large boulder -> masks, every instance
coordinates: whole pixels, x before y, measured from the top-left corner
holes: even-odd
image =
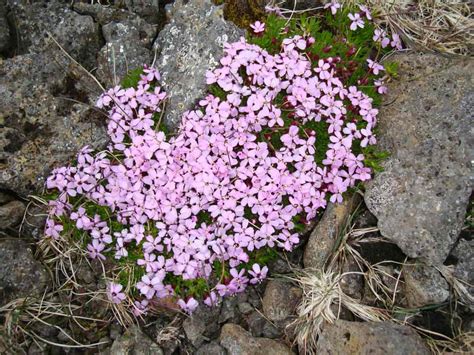
[[[337,320],[334,324],[326,324],[323,328],[317,343],[317,354],[380,354],[403,355],[427,355],[431,353],[420,337],[413,329],[406,326],[397,325],[389,322],[353,322],[341,320]]]
[[[40,262],[34,259],[31,251],[27,243],[21,240],[12,238],[10,239],[0,240],[0,259],[1,263],[0,272],[0,306],[1,306],[17,298],[32,296],[41,297],[49,279],[47,271]]]
[[[474,61],[470,59],[459,60],[432,54],[409,53],[396,56],[399,67],[400,80],[392,84],[386,99],[387,103],[380,112],[379,131],[378,135],[381,148],[389,151],[392,155],[384,164],[384,171],[376,176],[367,186],[365,201],[369,209],[377,218],[381,234],[395,243],[411,258],[423,258],[427,263],[438,264],[444,261],[460,233],[473,183],[474,138],[473,113],[474,86],[473,81]]]
[[[183,112],[191,108],[197,99],[203,96],[206,90],[205,73],[217,66],[222,55],[224,43],[238,40],[245,33],[233,24],[224,20],[222,8],[213,6],[211,0],[193,0],[187,1],[177,0],[171,10],[171,20],[159,34],[154,44],[157,55],[155,66],[161,73],[161,81],[168,96],[164,121],[170,129],[176,129],[180,123]]]

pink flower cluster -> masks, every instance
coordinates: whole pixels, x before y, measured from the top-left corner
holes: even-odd
[[[214,261],[220,261],[228,265],[231,278],[222,278],[212,287],[204,303],[211,306],[222,297],[243,291],[248,284],[256,284],[266,277],[268,268],[254,263],[249,270],[238,266],[249,262],[251,253],[265,247],[277,247],[290,251],[300,242],[294,230],[295,218],[310,220],[329,201],[341,202],[343,193],[357,182],[370,179],[370,169],[363,165],[364,156],[352,153],[353,142],[358,139],[362,147],[376,142],[373,132],[378,111],[372,107],[372,99],[354,86],[346,87],[336,75],[334,58],[321,59],[314,69],[305,53],[306,47],[315,41],[298,36],[284,40],[280,54],[271,55],[258,46],[247,43],[245,39],[226,45],[220,67],[207,74],[207,83],[217,86],[225,92],[225,100],[208,94],[195,109],[184,113],[178,134],[167,141],[164,133],[156,129],[165,94],[158,85],[159,73],[146,67],[137,88],[116,87],[101,96],[96,106],[109,109],[108,133],[111,141],[107,151],[94,154],[86,147],[79,153],[76,166],[57,168],[47,180],[47,188],[60,190],[59,198],[51,203],[50,217],[47,223],[46,235],[59,239],[66,217],[91,238],[87,247],[90,258],[105,259],[109,254],[118,259],[127,258],[130,247],[139,247],[144,255],[136,262],[146,273],[136,285],[144,299],[134,306],[138,314],[145,311],[148,300],[175,295],[173,288],[165,279],[169,273],[187,280],[199,278],[210,280]],[[330,140],[323,163],[320,167],[315,160],[315,144],[319,138],[315,132],[302,128],[307,122],[320,122],[326,125]],[[124,226],[121,230],[114,230],[109,220],[102,220],[98,214],[90,215],[81,203],[87,200],[111,208],[112,218]],[[185,312],[192,312],[199,304],[192,296],[176,302]],[[113,302],[120,302],[123,298],[120,287],[112,285],[108,291]],[[278,149],[263,137],[270,133],[281,133],[281,145]],[[379,64],[372,62],[372,70],[384,70]]]

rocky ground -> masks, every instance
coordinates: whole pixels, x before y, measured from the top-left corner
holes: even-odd
[[[212,310],[201,308],[190,318],[167,311],[150,318],[147,323],[125,329],[106,315],[108,311],[100,302],[82,305],[80,296],[66,300],[51,287],[58,275],[42,258],[36,243],[41,237],[44,216],[30,196],[41,192],[45,178],[52,168],[67,163],[86,143],[97,149],[105,144],[104,116],[92,106],[101,89],[118,83],[128,70],[146,63],[153,64],[160,70],[166,91],[170,94],[166,118],[169,128],[176,128],[180,114],[205,92],[204,72],[217,65],[223,42],[237,40],[245,32],[226,19],[222,7],[215,7],[207,0],[174,1],[140,0],[115,1],[108,5],[87,1],[40,1],[0,0],[0,306],[5,305],[0,315],[0,352],[56,353],[165,354],[296,354],[294,320],[306,287],[291,281],[299,271],[350,273],[341,278],[341,291],[361,304],[385,309],[386,319],[380,322],[361,322],[361,318],[343,307],[334,309],[340,319],[331,324],[324,324],[317,345],[318,353],[356,353],[427,354],[433,351],[433,344],[469,351],[474,329],[474,252],[472,235],[473,137],[473,61],[413,51],[395,55],[399,66],[399,80],[392,83],[380,115],[379,139],[381,147],[391,153],[380,173],[362,191],[340,205],[330,205],[320,221],[293,253],[282,256],[270,266],[272,279],[233,298],[229,298]],[[91,289],[105,288],[91,265],[77,265],[77,283]],[[21,312],[33,297],[40,299],[44,309],[51,313],[46,324]],[[80,310],[88,325],[58,317],[64,304]],[[228,1],[235,6],[254,11],[245,1]],[[30,334],[20,336],[21,350],[11,341],[24,330]],[[94,344],[87,348],[81,348],[69,335],[82,344]],[[87,74],[90,70],[98,80]]]

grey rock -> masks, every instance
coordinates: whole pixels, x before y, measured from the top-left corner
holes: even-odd
[[[102,26],[102,32],[106,42],[122,41],[139,43],[143,46],[147,47],[151,47],[153,41],[156,35],[156,26],[151,26],[139,18],[133,18],[131,19],[126,19],[119,22],[110,22]]]
[[[451,253],[451,256],[455,258],[456,262],[454,268],[454,276],[470,285],[468,288],[470,294],[474,296],[474,240],[470,240],[460,239],[458,243]],[[474,308],[474,305],[471,306]]]
[[[204,342],[217,336],[219,330],[218,319],[220,309],[217,305],[210,308],[201,304],[190,317],[183,322],[183,328],[187,338],[195,348],[199,348]]]
[[[245,315],[246,315],[254,311],[254,307],[250,304],[247,302],[242,302],[238,304],[238,306],[239,312]]]
[[[287,9],[306,10],[313,9],[320,6],[326,1],[310,0],[285,0],[283,4],[282,3],[282,7]]]
[[[108,86],[113,86],[118,85],[125,75],[131,70],[142,67],[150,64],[153,57],[150,49],[152,42],[155,38],[156,34],[156,26],[149,25],[142,19],[133,14],[129,13],[128,16],[117,21],[108,22],[102,26],[102,32],[107,43],[100,51],[97,58],[98,62],[97,75],[98,79]],[[118,15],[128,15],[121,12]]]
[[[70,8],[67,3],[56,1],[40,1],[31,3],[27,3],[19,1],[9,1],[10,9],[11,22],[15,24],[20,53],[35,52],[42,52],[46,48],[52,46],[56,46],[46,33],[50,33],[69,54],[88,69],[92,69],[95,65],[96,61],[96,54],[101,46],[101,42],[99,28],[98,24],[94,22],[92,17],[85,15],[81,15]]]
[[[221,346],[216,342],[213,342],[203,345],[197,350],[195,354],[198,355],[226,355],[227,353],[223,347]]]
[[[318,340],[316,353],[321,354],[359,354],[363,355],[372,354],[415,355],[431,354],[419,335],[411,328],[387,322],[353,322],[338,320],[333,324],[327,324],[323,327],[322,332]]]
[[[211,0],[191,0],[187,2],[182,0],[177,0],[173,6],[171,22],[160,32],[153,46],[158,55],[155,65],[161,74],[161,81],[168,96],[166,111],[164,122],[172,129],[177,129],[184,111],[191,109],[196,100],[205,94],[205,72],[216,67],[223,52],[224,43],[238,40],[244,32],[231,23],[224,21],[221,8],[213,6]]]
[[[146,335],[142,332],[138,326],[133,325],[119,338],[115,340],[110,349],[110,354],[117,355],[161,355],[164,353],[159,346],[155,343]]]
[[[98,23],[103,26],[113,22],[117,23],[130,22],[134,23],[140,30],[141,39],[146,39],[152,42],[155,38],[158,24],[150,23],[145,20],[137,14],[127,10],[112,6],[106,6],[96,3],[74,2],[73,6],[73,10],[81,14],[90,16]]]
[[[150,50],[149,50],[133,40],[126,41],[118,40],[106,44],[100,51],[98,55],[98,60],[97,77],[101,82],[105,83],[107,87],[118,85],[128,72],[137,68],[143,67],[144,64],[150,64],[152,57]]]
[[[426,305],[443,303],[449,296],[449,287],[447,282],[435,268],[431,266],[420,264],[416,264],[414,265],[407,265],[403,267],[402,271],[404,278],[404,291],[407,305],[412,308],[422,307]]]
[[[37,343],[33,342],[28,349],[28,355],[42,355],[46,353],[48,353],[48,345],[43,345],[40,347]],[[0,346],[0,351],[2,350]],[[0,342],[1,344],[1,339]],[[6,354],[6,351],[5,352]]]
[[[218,320],[220,324],[221,323],[230,322],[236,323],[240,323],[241,317],[239,312],[238,307],[239,302],[236,296],[232,297],[227,297],[223,299],[221,308]]]
[[[0,258],[1,262],[0,273],[0,306],[5,304],[14,299],[30,296],[41,296],[47,284],[49,277],[45,269],[40,262],[34,259],[28,244],[21,240],[17,239],[9,239],[5,240],[0,240]]]
[[[11,42],[12,38],[10,29],[6,15],[7,15],[6,1],[5,0],[1,0],[0,3],[0,53],[5,53],[9,48],[11,46]]]
[[[81,69],[74,65],[56,48],[48,48],[45,52],[20,55],[0,62],[0,94],[2,98],[0,102],[0,124],[4,125],[0,132],[0,187],[24,195],[37,192],[44,186],[45,177],[50,173],[51,169],[69,162],[83,146],[89,145],[94,149],[103,147],[107,141],[104,126],[104,115],[89,106],[96,98],[99,92],[97,86]],[[84,104],[75,103],[76,101],[86,102]]]
[[[363,295],[364,285],[364,276],[360,274],[361,270],[354,258],[348,254],[343,266],[342,273],[349,273],[341,278],[340,284],[342,291],[346,294],[356,299],[361,299]]]
[[[142,17],[150,22],[159,22],[159,0],[124,0],[126,6],[129,11],[136,13]]]
[[[20,201],[15,200],[0,206],[0,229],[5,229],[13,227],[18,225],[22,221],[23,215],[25,211],[25,205]]]
[[[35,239],[38,240],[43,237],[44,228],[48,212],[47,206],[30,204],[26,210],[24,222],[21,226],[21,230],[20,230],[22,237]]]
[[[109,337],[114,340],[119,338],[123,332],[123,330],[122,326],[118,323],[115,322],[110,325],[109,333]]]
[[[323,267],[332,251],[339,235],[343,232],[352,211],[356,208],[360,201],[360,197],[358,195],[354,195],[347,198],[340,204],[335,204],[329,203],[321,219],[318,223],[313,231],[312,231],[305,249],[303,261],[305,268],[312,268],[319,269]]]
[[[273,322],[282,321],[295,314],[297,306],[301,300],[302,294],[302,290],[288,282],[286,282],[279,280],[270,280],[267,285],[264,295],[262,303],[263,312],[268,319]]]
[[[424,258],[428,263],[437,264],[443,263],[460,233],[473,183],[474,138],[473,113],[474,86],[473,81],[474,62],[470,59],[461,60],[428,54],[409,53],[392,58],[398,62],[400,80],[391,85],[386,101],[391,104],[385,106],[380,113],[378,138],[382,149],[388,150],[392,155],[384,164],[384,171],[376,176],[367,186],[365,201],[369,209],[377,218],[381,234],[395,243],[411,258]]]
[[[247,316],[247,323],[250,333],[255,337],[263,337],[273,339],[281,337],[282,333],[275,325],[271,323],[266,319],[262,315],[259,311],[254,311]]]
[[[0,205],[2,205],[14,200],[15,198],[11,195],[6,193],[0,192]]]
[[[220,338],[220,344],[226,349],[229,354],[242,355],[265,355],[269,354],[276,355],[282,355],[293,354],[293,352],[285,345],[277,341],[269,339],[252,337],[245,329],[235,324],[226,323],[222,328]]]

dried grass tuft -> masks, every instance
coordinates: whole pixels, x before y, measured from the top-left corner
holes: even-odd
[[[377,16],[376,20],[379,24],[387,26],[394,33],[399,33],[409,47],[425,49],[449,54],[473,56],[474,52],[474,19],[472,15],[472,4],[464,0],[364,0]],[[352,0],[345,2],[357,2]]]
[[[306,269],[297,272],[296,277],[290,279],[298,284],[303,289],[303,294],[302,301],[298,308],[298,317],[290,326],[295,328],[296,340],[300,349],[306,354],[316,354],[316,343],[324,322],[333,323],[339,318],[339,314],[343,306],[359,318],[368,321],[380,321],[388,319],[383,310],[362,304],[357,300],[345,294],[341,287],[341,281],[348,273],[338,274],[332,271]]]

